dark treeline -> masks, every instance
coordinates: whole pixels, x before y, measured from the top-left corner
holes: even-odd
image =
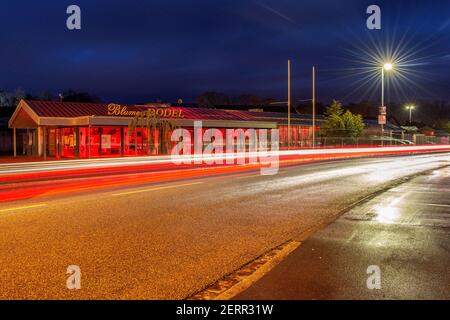
[[[388,119],[393,123],[399,125],[414,125],[418,127],[428,126],[436,129],[440,129],[450,131],[450,103],[446,101],[417,101],[413,104],[417,107],[413,110],[412,117],[412,123],[409,123],[409,113],[406,109],[404,104],[394,103],[388,103]],[[264,111],[283,112],[287,112],[286,101],[280,101],[251,94],[246,94],[235,96],[229,96],[223,93],[210,91],[204,93],[197,97],[196,106],[208,108],[253,109],[263,109]],[[36,95],[29,94],[20,88],[12,92],[9,92],[0,90],[0,107],[15,107],[21,99],[72,102],[101,102],[100,98],[95,95],[85,92],[79,92],[72,90],[63,91],[62,94],[55,95],[50,92],[46,91]],[[367,101],[360,101],[362,102],[344,104],[343,108],[350,111],[354,114],[360,114],[367,119],[376,119],[378,112],[378,104]],[[292,112],[296,112],[300,114],[312,114],[312,101],[304,101],[300,102],[292,100]],[[316,102],[316,110],[317,114],[324,114],[331,101],[326,103],[320,102]]]
[[[199,107],[211,108],[221,106],[233,106],[237,105],[242,106],[254,106],[254,107],[271,105],[271,104],[276,102],[276,100],[268,98],[264,98],[256,95],[247,94],[234,97],[222,93],[216,92],[206,92],[197,97],[197,103]]]
[[[25,92],[24,90],[19,88],[13,92],[9,92],[0,90],[0,107],[15,107],[19,103],[21,99],[51,101],[76,102],[100,102],[100,99],[96,96],[86,92],[77,92],[73,90],[67,90],[55,96],[50,92],[46,91],[41,93],[37,95],[33,95]]]

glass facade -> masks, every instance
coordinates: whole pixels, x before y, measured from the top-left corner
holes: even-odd
[[[166,153],[160,141],[165,137],[161,137],[159,130],[151,130],[147,128],[136,128],[131,133],[127,127],[119,127],[104,126],[100,127],[80,127],[58,128],[47,128],[46,139],[47,156],[61,158],[89,158],[108,157],[133,156],[156,155]],[[170,140],[171,131],[168,135],[166,142]]]
[[[118,126],[92,126],[85,127],[47,128],[46,137],[46,143],[47,155],[51,157],[72,159],[75,158],[88,158],[134,156],[163,155],[169,154],[176,142],[171,142],[171,132],[166,132],[168,136],[163,136],[162,132],[157,129],[151,129],[138,127],[130,132],[128,127]],[[311,127],[291,126],[291,146],[296,146],[303,147],[308,146],[311,134]],[[287,126],[280,126],[279,130],[280,148],[286,148],[288,139]],[[192,138],[191,152],[194,153],[194,128],[186,127]],[[223,146],[222,150],[225,150],[226,134],[226,128],[218,128],[223,137]],[[210,143],[207,141],[203,141],[203,149]],[[208,128],[202,128],[201,135],[202,137]],[[249,142],[247,136],[246,143],[246,149],[249,150]],[[258,135],[258,128],[256,132]],[[268,133],[270,136],[270,129]]]

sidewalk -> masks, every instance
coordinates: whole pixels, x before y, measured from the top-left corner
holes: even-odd
[[[45,161],[43,157],[35,156],[28,156],[25,155],[21,156],[16,156],[18,157],[10,156],[0,156],[0,164],[5,163],[12,163],[31,162],[40,162]],[[58,159],[50,157],[49,157],[48,156],[46,161],[53,161]]]
[[[305,241],[282,262],[247,290],[237,295],[234,299],[250,300],[272,299],[289,300],[304,299],[450,299],[450,275],[449,271],[450,259],[450,168],[444,168],[422,176],[417,177],[408,182],[387,191],[366,203],[354,208],[324,229],[318,232]],[[379,266],[381,273],[381,289],[368,289],[367,282],[370,275],[366,273],[369,266]]]

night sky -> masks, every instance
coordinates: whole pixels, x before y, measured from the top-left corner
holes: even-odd
[[[48,90],[54,94],[69,89],[88,92],[98,96],[105,102],[125,102],[130,103],[156,100],[173,101],[181,97],[185,102],[192,102],[204,91],[224,92],[229,95],[254,94],[281,100],[286,100],[286,60],[292,59],[293,91],[294,99],[310,99],[310,66],[316,65],[318,82],[318,100],[326,102],[333,98],[345,101],[379,100],[379,81],[373,80],[365,83],[359,70],[366,66],[360,61],[370,59],[369,52],[385,51],[387,46],[404,52],[408,81],[389,82],[388,101],[450,100],[450,0],[423,1],[307,0],[274,1],[232,0],[184,0],[60,1],[11,0],[0,3],[0,90],[12,91],[19,87],[35,95]],[[70,32],[66,27],[66,7],[71,4],[80,5],[82,13],[82,30]],[[369,31],[366,26],[366,8],[372,4],[380,5],[382,14],[382,30]]]

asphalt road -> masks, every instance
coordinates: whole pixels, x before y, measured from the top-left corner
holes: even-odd
[[[91,189],[70,194],[47,194],[38,198],[0,204],[0,299],[20,298],[55,299],[61,298],[134,299],[182,299],[198,291],[274,247],[290,239],[303,240],[305,233],[330,220],[349,206],[368,195],[386,188],[395,181],[428,170],[436,169],[450,164],[450,154],[414,156],[341,161],[284,168],[276,176],[259,176],[260,171],[171,182],[166,184],[130,185],[98,190]],[[66,270],[69,265],[79,265],[82,273],[80,290],[67,290],[66,285],[67,277]]]
[[[443,299],[450,300],[450,166],[416,177],[410,181],[393,188],[350,210],[333,223],[309,238],[269,273],[247,290],[236,296],[235,299]],[[375,274],[372,266],[377,266],[379,270],[379,287],[373,287],[372,277],[367,286],[367,279]]]

